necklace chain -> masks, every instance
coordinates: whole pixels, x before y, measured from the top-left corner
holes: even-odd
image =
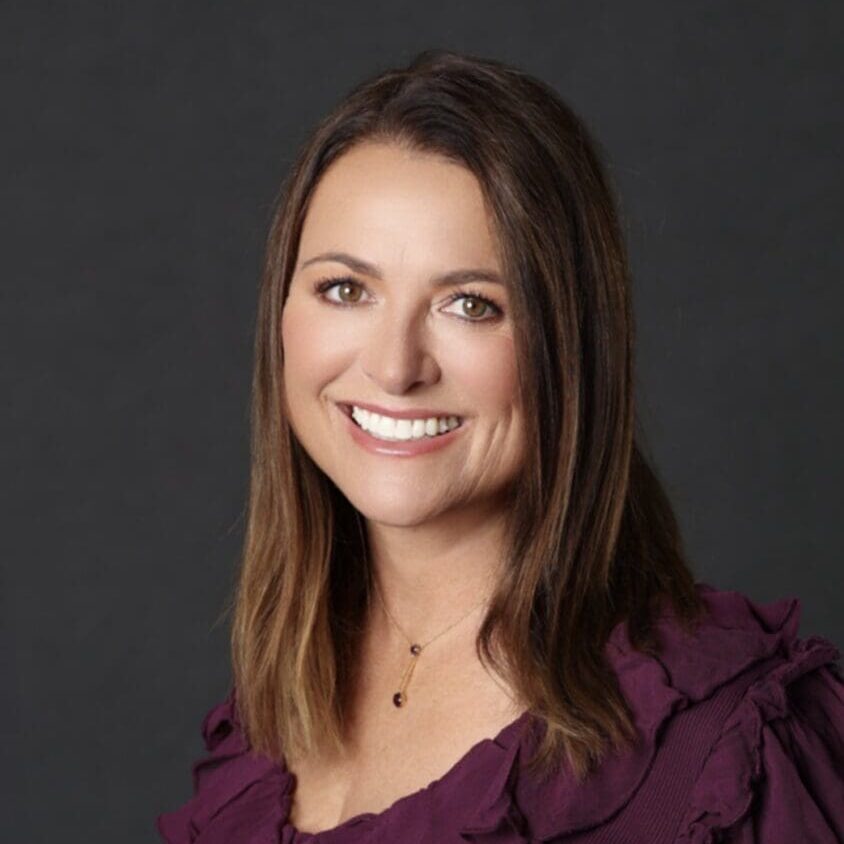
[[[389,620],[410,645],[410,651],[412,658],[401,679],[399,691],[393,695],[393,702],[396,707],[400,707],[407,701],[406,690],[419,656],[426,647],[462,622],[478,608],[488,602],[489,598],[485,598],[474,606],[460,618],[423,644],[416,643],[408,636],[389,611],[378,587],[377,578],[373,576],[372,581],[377,597]]]

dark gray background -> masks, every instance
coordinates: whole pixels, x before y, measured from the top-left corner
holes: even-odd
[[[254,310],[262,246],[276,187],[309,128],[358,80],[431,46],[452,47],[512,62],[552,83],[602,141],[621,199],[634,268],[638,334],[638,406],[648,441],[681,518],[697,578],[766,601],[795,594],[803,599],[802,634],[819,633],[844,643],[841,613],[841,292],[842,6],[831,2],[701,2],[425,3],[49,3],[28,1],[1,5],[3,112],[3,280],[2,284],[3,498],[2,670],[9,715],[4,720],[3,841],[136,842],[156,840],[153,817],[190,796],[190,763],[200,754],[199,720],[229,687],[227,622],[220,617],[233,581],[242,530],[248,464],[248,399]]]

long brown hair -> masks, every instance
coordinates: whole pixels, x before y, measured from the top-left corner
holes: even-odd
[[[355,145],[365,141],[390,143],[441,156],[467,167],[479,180],[500,241],[510,297],[527,440],[527,458],[512,501],[502,576],[475,642],[479,658],[507,678],[520,700],[546,727],[532,763],[545,769],[563,759],[580,779],[612,748],[620,749],[636,739],[631,714],[602,650],[613,625],[626,620],[634,647],[657,653],[652,621],[665,601],[688,630],[702,611],[671,506],[634,433],[632,320],[628,260],[611,187],[588,129],[552,88],[523,72],[496,61],[443,50],[427,50],[404,67],[387,70],[357,86],[313,131],[282,187],[270,231],[258,304],[252,410],[251,480],[245,540],[234,604],[232,655],[238,711],[253,750],[276,758],[344,744],[347,700],[371,577],[358,513],[302,449],[285,416],[280,322],[309,199],[325,168]]]

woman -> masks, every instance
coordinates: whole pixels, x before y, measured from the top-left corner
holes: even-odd
[[[430,50],[360,86],[316,129],[285,186],[269,239],[257,324],[250,509],[232,631],[233,689],[201,724],[208,753],[194,765],[194,796],[182,808],[158,817],[158,831],[170,844],[274,842],[697,842],[834,842],[844,836],[842,788],[844,692],[833,645],[821,638],[797,639],[799,603],[795,598],[760,607],[744,596],[695,582],[687,566],[671,507],[634,438],[632,338],[628,263],[608,181],[584,126],[546,85],[501,63]]]

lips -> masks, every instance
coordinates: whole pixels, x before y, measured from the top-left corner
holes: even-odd
[[[464,425],[463,420],[455,427],[445,433],[434,436],[405,440],[386,440],[375,437],[357,424],[351,415],[352,405],[348,403],[335,403],[346,419],[345,427],[354,442],[368,452],[385,457],[407,458],[429,454],[446,447],[458,437],[463,436]],[[418,418],[406,414],[405,418]],[[367,407],[367,405],[354,404],[359,407]],[[378,407],[369,404],[368,407]]]

